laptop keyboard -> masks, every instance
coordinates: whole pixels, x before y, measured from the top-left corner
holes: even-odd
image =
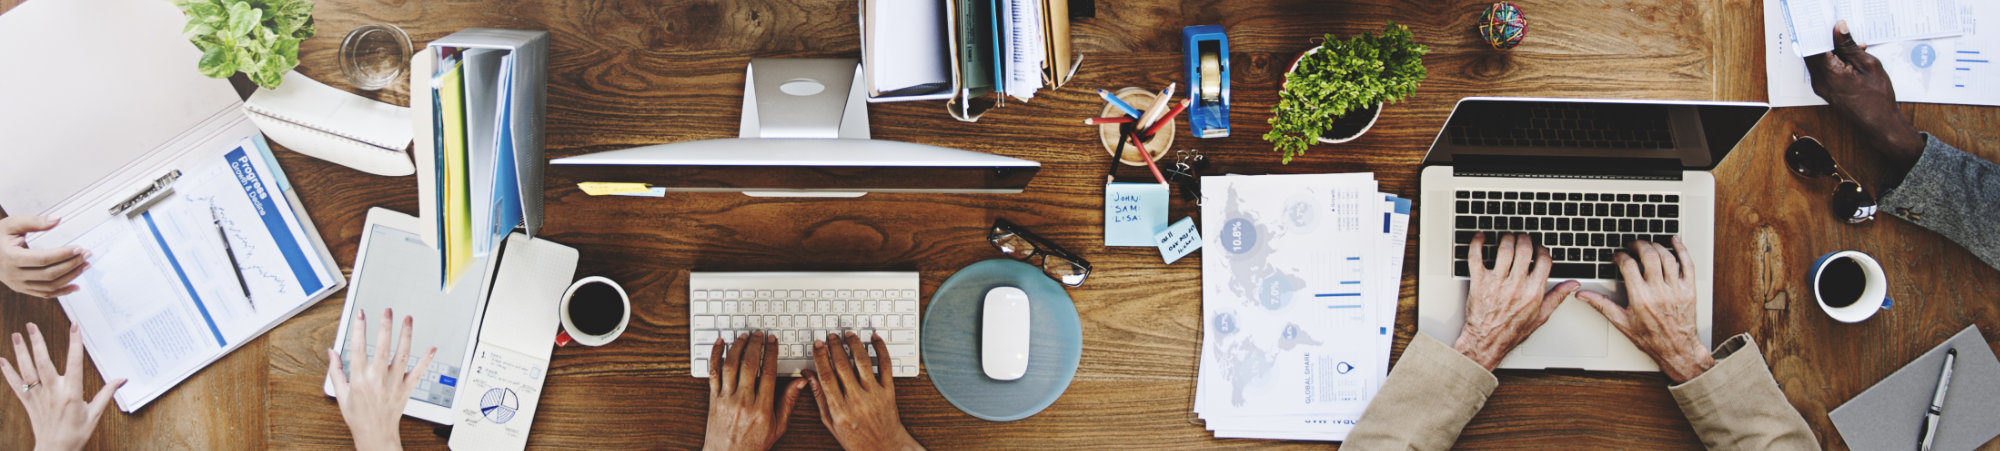
[[[1452,127],[1449,132],[1453,144],[1467,146],[1508,146],[1613,149],[1670,149],[1674,147],[1671,124],[1665,109],[1648,106],[1592,103],[1541,103],[1526,107],[1524,114],[1499,116],[1475,126]]]
[[[1454,257],[1454,275],[1468,278],[1470,245],[1475,234],[1486,231],[1489,237],[1483,250],[1484,266],[1491,267],[1498,242],[1498,233],[1525,233],[1550,250],[1554,265],[1549,276],[1553,279],[1620,279],[1619,271],[1611,256],[1631,241],[1651,241],[1671,246],[1671,238],[1680,232],[1680,198],[1675,193],[1545,192],[1462,190],[1455,194]]]

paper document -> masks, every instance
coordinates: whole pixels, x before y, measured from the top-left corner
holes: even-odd
[[[1864,45],[1872,45],[1910,40],[1952,37],[1962,34],[1957,0],[1778,0],[1786,9],[1801,55],[1813,55],[1830,51],[1835,47],[1831,31],[1837,21],[1845,20],[1855,40]],[[1827,33],[1806,33],[1807,30],[1827,30]]]
[[[1043,41],[1043,21],[1040,9],[1041,0],[998,0],[1001,9],[999,18],[1002,22],[1001,53],[1008,60],[1002,65],[1006,74],[1002,85],[1006,95],[1026,102],[1045,85],[1040,70],[1047,58],[1047,49]]]
[[[578,259],[577,250],[553,242],[528,238],[520,234],[510,234],[504,242],[501,258],[470,365],[466,369],[452,405],[459,414],[448,445],[453,450],[515,450],[524,449],[543,387],[559,327],[558,302],[573,278]]]
[[[950,61],[948,56],[944,3],[936,0],[868,0],[866,29],[871,32],[870,41],[872,54],[867,67],[872,83],[870,94],[876,96],[902,95],[899,91],[910,90],[915,94],[932,93],[950,85]]]
[[[1889,76],[1899,102],[1987,105],[2000,105],[2000,70],[1992,62],[2000,52],[2000,3],[1959,0],[1955,6],[1963,34],[1959,37],[1871,44],[1866,51],[1880,60]],[[1790,24],[1783,3],[1764,2],[1765,51],[1769,102],[1774,107],[1821,105],[1827,103],[1813,93],[1809,74],[1802,57],[1813,54],[1803,43],[1808,40],[1824,40],[1829,49],[1833,33],[1831,21],[1824,25]],[[1917,11],[1950,2],[1919,1],[1899,8]]]
[[[138,213],[107,220],[67,244],[92,249],[91,268],[78,278],[79,292],[61,298],[70,319],[82,327],[90,355],[105,380],[127,378],[131,381],[114,395],[123,411],[133,411],[225,353],[273,326],[335,284],[280,189],[273,171],[255,143],[245,138],[235,149],[183,172],[165,198]]]
[[[1385,200],[1371,174],[1346,174],[1204,177],[1204,191],[1220,195],[1203,205],[1204,244],[1210,254],[1203,261],[1203,334],[1195,410],[1217,437],[1343,440],[1387,375],[1385,351],[1393,339],[1382,327],[1383,308],[1393,309],[1393,301],[1384,302],[1386,279],[1374,267],[1401,268],[1401,251],[1385,256]]]

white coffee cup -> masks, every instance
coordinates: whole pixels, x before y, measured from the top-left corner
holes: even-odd
[[[1857,323],[1871,317],[1878,311],[1891,308],[1894,301],[1887,296],[1888,279],[1880,263],[1865,253],[1852,250],[1845,250],[1825,254],[1813,264],[1808,280],[1814,298],[1820,307],[1832,318],[1845,323]],[[1822,276],[1829,264],[1843,258],[1853,260],[1862,269],[1863,285],[1862,292],[1853,304],[1842,307],[1833,307],[1828,304],[1819,289]]]
[[[558,309],[564,336],[558,336],[558,346],[565,344],[565,338],[586,346],[601,346],[609,343],[623,334],[629,324],[632,310],[628,294],[615,282],[602,276],[591,276],[577,280],[564,293]],[[622,313],[615,327],[606,333],[595,335],[585,333],[576,326],[571,315],[571,304],[580,288],[593,284],[602,284],[607,285],[616,292],[622,306]]]

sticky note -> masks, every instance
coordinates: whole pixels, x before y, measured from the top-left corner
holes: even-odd
[[[587,194],[593,196],[611,195],[620,194],[644,192],[649,191],[649,185],[642,183],[622,183],[600,182],[583,182],[578,184],[579,188]]]
[[[611,194],[617,196],[642,197],[652,197],[656,198],[665,196],[666,188],[662,187],[651,187],[645,190],[632,192],[622,192]]]
[[[1105,212],[1104,229],[1106,246],[1123,246],[1146,247],[1155,246],[1152,237],[1167,225],[1165,221],[1169,196],[1167,186],[1155,183],[1111,183],[1106,185],[1104,207]]]
[[[1158,247],[1165,263],[1170,264],[1201,247],[1202,240],[1191,217],[1185,217],[1154,236],[1155,243]]]

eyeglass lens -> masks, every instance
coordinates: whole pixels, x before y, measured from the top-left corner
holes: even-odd
[[[1037,250],[1033,243],[1015,233],[996,228],[991,235],[990,242],[1002,252],[1016,259],[1024,260],[1036,254]]]
[[[1878,207],[1876,199],[1861,186],[1850,180],[1841,182],[1836,188],[1830,201],[1835,216],[1849,223],[1860,223],[1872,220],[1877,211]]]
[[[1089,268],[1083,264],[1058,255],[1040,252],[1032,241],[1003,227],[994,227],[989,237],[989,242],[1002,252],[1012,258],[1033,263],[1041,266],[1045,273],[1068,286],[1079,286],[1089,274]],[[1039,261],[1030,259],[1039,257]]]
[[[1794,174],[1810,178],[1826,177],[1835,173],[1837,165],[1828,151],[1818,140],[1810,137],[1802,137],[1797,139],[1786,149],[1785,162],[1787,166]]]

